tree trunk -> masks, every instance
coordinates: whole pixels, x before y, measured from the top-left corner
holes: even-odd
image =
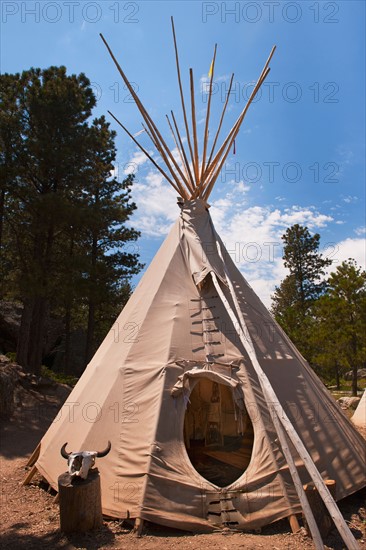
[[[352,354],[352,396],[357,396],[357,391],[358,381],[357,377],[358,371],[358,364],[357,357],[358,345],[356,333],[356,329],[355,322],[352,315],[351,321],[351,325],[353,330],[351,342]]]
[[[3,237],[4,215],[5,193],[5,189],[0,190],[0,278],[3,278],[5,274],[3,271],[3,267],[2,267],[4,264],[2,247]],[[2,283],[0,286],[0,300],[4,295],[4,290],[5,292],[4,286]]]
[[[1,253],[2,244],[2,240],[4,221],[5,199],[5,189],[0,190],[0,255]]]
[[[69,271],[69,275],[66,281],[66,285],[67,293],[65,301],[65,315],[64,319],[65,325],[65,342],[64,367],[64,372],[71,375],[71,366],[70,362],[71,350],[71,335],[72,313],[72,308],[74,297],[74,290],[73,286],[74,276],[74,271],[72,267]],[[75,237],[75,230],[72,226],[70,238],[68,260],[71,267],[73,264],[74,251]]]
[[[46,321],[48,308],[48,303],[46,299],[41,297],[30,299],[26,299],[23,303],[23,309],[18,339],[16,359],[18,363],[26,369],[36,374],[40,374],[40,370],[43,356]]]
[[[88,309],[88,321],[86,342],[85,359],[85,364],[86,366],[92,357],[94,340],[95,322],[96,304],[95,300],[96,284],[96,269],[98,249],[98,241],[96,235],[93,235],[92,243],[91,258],[90,286],[89,294]]]
[[[336,363],[336,368],[335,366],[336,374],[336,387],[339,392],[340,390],[340,377],[339,366],[337,362]]]
[[[357,396],[358,379],[357,378],[358,371],[357,367],[357,363],[352,365],[352,396]]]
[[[71,306],[69,302],[66,307],[66,311],[64,320],[65,324],[65,344],[64,367],[64,372],[69,375],[71,371],[70,358],[71,330]]]
[[[45,330],[48,305],[46,298],[42,297],[37,297],[35,300],[35,306],[33,310],[32,325],[31,324],[28,356],[28,364],[31,371],[36,374],[40,374],[44,350]]]
[[[85,366],[87,365],[92,357],[93,351],[94,336],[95,324],[95,304],[92,298],[89,300],[88,313],[88,320],[86,340],[85,359]]]
[[[34,305],[29,345],[28,358],[29,369],[36,374],[40,374],[44,350],[45,338],[45,334],[49,305],[47,296],[49,291],[49,280],[52,275],[51,265],[51,261],[54,238],[54,226],[51,221],[47,230],[39,235],[39,239],[35,235],[35,258],[38,262],[40,267],[40,274],[37,282],[40,286],[34,300]]]
[[[23,301],[23,308],[20,327],[18,337],[17,347],[16,358],[17,363],[24,367],[25,369],[29,369],[28,354],[29,343],[33,312],[34,301],[31,299],[27,299]]]

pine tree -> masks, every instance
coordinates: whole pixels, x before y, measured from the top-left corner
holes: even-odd
[[[24,307],[18,343],[17,358],[19,363],[37,372],[41,364],[45,331],[50,305],[50,298],[54,290],[54,274],[53,255],[56,236],[63,226],[63,213],[68,201],[69,194],[77,191],[84,159],[83,154],[83,138],[87,127],[86,122],[96,101],[86,76],[67,76],[65,67],[52,67],[46,70],[31,69],[19,75],[5,75],[3,81],[12,83],[6,87],[2,102],[6,107],[11,106],[15,132],[8,137],[13,147],[12,159],[6,159],[6,167],[11,169],[12,181],[7,193],[7,223],[12,233],[16,254],[14,258],[14,268],[18,273],[18,293]],[[5,132],[3,127],[1,135],[3,141]]]
[[[326,287],[325,283],[322,279],[325,267],[331,264],[330,260],[323,257],[319,252],[320,235],[316,233],[312,236],[307,228],[296,224],[286,231],[282,238],[285,244],[283,257],[285,266],[290,272],[276,289],[272,297],[272,312],[277,320],[304,355],[309,357],[310,353],[308,333],[312,323],[312,318],[310,312],[311,307],[317,299],[324,291]]]
[[[314,357],[315,361],[322,366],[335,368],[336,370],[343,369],[352,370],[352,394],[357,396],[357,370],[366,359],[366,346],[365,342],[366,326],[366,272],[361,270],[353,259],[342,263],[328,278],[328,289],[327,294],[319,298],[313,309],[314,315],[316,319],[312,333],[313,346],[317,351]]]
[[[51,67],[45,70],[31,69],[20,74],[0,76],[0,128],[1,162],[0,215],[1,259],[7,264],[4,289],[8,297],[24,303],[17,352],[17,362],[34,372],[39,372],[42,361],[47,325],[52,312],[63,313],[67,341],[75,317],[86,325],[86,310],[90,305],[89,318],[92,325],[104,302],[120,303],[121,293],[128,294],[130,277],[139,270],[138,254],[122,254],[124,243],[136,239],[139,233],[124,225],[136,207],[130,201],[129,190],[132,180],[120,186],[110,175],[115,157],[114,135],[103,118],[87,123],[96,102],[89,81],[83,74],[67,76],[65,67]],[[97,304],[96,293],[104,294]]]
[[[96,333],[104,332],[107,324],[108,328],[116,312],[116,308],[121,309],[130,295],[129,281],[132,275],[138,273],[142,266],[138,261],[138,254],[127,251],[125,245],[137,240],[139,233],[126,225],[136,206],[131,200],[131,188],[134,178],[131,174],[121,183],[110,176],[116,153],[114,143],[115,133],[110,131],[106,120],[102,117],[93,121],[89,140],[91,161],[84,191],[84,199],[87,210],[87,219],[84,225],[84,248],[88,249],[86,272],[86,303],[88,314],[85,362],[89,361],[95,349]],[[114,304],[111,309],[108,304]]]

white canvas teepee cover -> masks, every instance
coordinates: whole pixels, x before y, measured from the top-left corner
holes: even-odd
[[[354,424],[361,427],[366,428],[366,390],[365,390],[359,403],[351,419]]]
[[[220,297],[212,283],[211,272],[215,273],[225,298],[231,303],[225,276],[226,268],[234,285],[258,359],[285,410],[324,479],[335,479],[337,483],[337,500],[365,486],[365,443],[300,355],[278,326],[233,263],[228,253],[224,254],[225,268],[217,252],[216,237],[209,213],[203,200],[184,201],[181,214],[136,290],[43,439],[37,468],[56,489],[58,476],[65,470],[66,464],[60,453],[61,446],[67,441],[69,450],[103,449],[108,439],[113,443],[111,453],[97,463],[101,472],[103,513],[115,517],[138,517],[169,526],[191,530],[210,530],[216,525],[232,525],[249,530],[302,511],[269,411],[276,403],[267,403],[255,371]],[[232,392],[239,412],[241,401],[253,427],[254,434],[249,463],[236,480],[223,488],[199,474],[189,458],[184,431],[187,404],[198,380],[207,385],[210,379]],[[299,459],[296,463],[303,483],[310,479]],[[235,451],[223,447],[226,459]]]

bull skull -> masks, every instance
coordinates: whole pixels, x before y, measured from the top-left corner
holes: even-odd
[[[89,470],[94,466],[96,458],[100,458],[104,457],[108,454],[111,449],[111,443],[112,442],[108,441],[108,445],[106,449],[100,452],[94,451],[86,451],[72,452],[68,453],[66,450],[67,442],[63,445],[60,451],[63,458],[67,459],[68,465],[68,471],[71,477],[77,476],[83,479],[87,478]]]

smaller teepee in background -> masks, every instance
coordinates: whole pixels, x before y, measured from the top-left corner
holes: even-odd
[[[353,423],[357,426],[361,427],[366,428],[366,390],[365,390],[359,403],[351,419]]]

